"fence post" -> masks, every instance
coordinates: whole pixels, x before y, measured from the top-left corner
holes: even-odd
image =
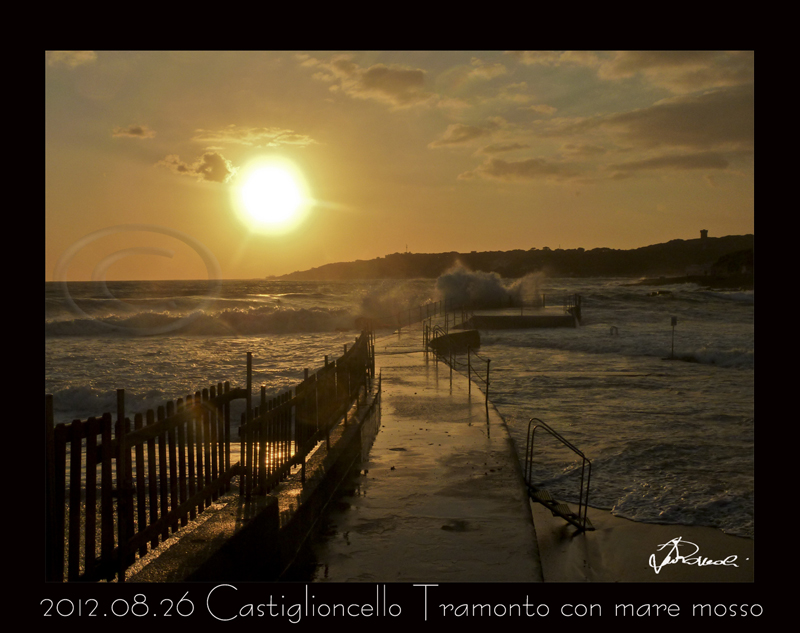
[[[252,417],[252,398],[251,394],[252,388],[252,353],[247,351],[246,380],[246,399],[247,419],[249,422]]]
[[[118,449],[117,462],[117,475],[118,511],[117,515],[118,525],[118,557],[117,564],[118,582],[123,583],[125,579],[125,570],[127,566],[128,556],[127,540],[128,541],[127,527],[130,508],[128,507],[129,495],[127,477],[127,456],[128,450],[126,442],[125,405],[125,394],[124,389],[117,389],[117,445]]]
[[[138,442],[135,449],[136,473],[137,506],[138,522],[140,526],[147,525],[145,483],[144,443]],[[91,486],[91,492],[88,484],[89,466],[90,462],[88,458],[89,446],[87,442],[87,508],[89,505],[89,499],[92,498],[92,505],[94,505],[94,485]],[[144,420],[142,413],[136,413],[134,417],[134,431],[143,428]],[[144,556],[147,552],[147,547],[146,543],[141,543],[139,550],[140,555]],[[92,431],[92,437],[96,439],[96,434]],[[88,525],[87,532],[89,532]]]
[[[449,362],[448,363],[450,367],[450,387],[452,391],[453,368],[453,349],[452,344],[448,339],[448,358]]]
[[[45,398],[46,458],[46,505],[47,509],[46,528],[46,580],[51,581],[61,581],[63,577],[63,545],[58,546],[59,542],[63,543],[63,535],[58,533],[56,517],[56,505],[55,448],[54,409],[53,396],[48,394]]]
[[[467,346],[468,366],[468,393],[471,394],[471,350],[470,346]]]
[[[167,431],[166,435],[167,443],[167,453],[169,477],[168,483],[169,495],[169,506],[171,511],[176,509],[179,505],[178,496],[178,464],[177,431],[174,422]],[[166,407],[166,418],[169,419],[178,413],[182,412],[185,408],[183,399],[179,398],[174,404],[172,401],[167,402]],[[170,529],[172,533],[178,531],[178,519],[176,518],[170,522]],[[198,464],[203,464],[201,448],[202,444],[198,444]],[[191,407],[192,400],[190,395],[187,395],[187,401]],[[199,430],[198,431],[197,437],[201,437],[205,434]],[[202,428],[202,424],[198,421],[198,429]],[[199,509],[203,509],[202,503]]]
[[[489,389],[490,380],[489,382],[490,369],[490,365],[491,359],[487,359],[487,363],[486,386],[486,391],[485,404],[488,410]]]
[[[309,408],[308,380],[309,376],[309,369],[305,367],[302,394],[298,399],[298,404],[295,409],[295,418],[296,426],[300,426],[302,430],[301,436],[303,446],[298,448],[302,448],[301,455],[302,459],[301,466],[301,484],[306,484],[306,456],[305,445],[310,435],[309,430],[310,423]],[[296,389],[296,395],[299,395]]]
[[[243,438],[245,453],[244,457],[245,461],[245,497],[249,500],[252,492],[254,471],[253,466],[253,433],[249,423],[253,420],[252,401],[252,353],[247,351],[246,384],[246,407],[245,418],[246,430]]]
[[[217,474],[216,468],[215,441],[215,436],[211,414],[208,404],[208,389],[204,388],[199,392],[195,392],[195,406],[200,408],[200,420],[204,428],[205,444],[204,448],[206,467],[206,485],[210,485],[216,478]],[[209,507],[214,499],[216,499],[216,493],[212,493],[210,496],[206,497],[206,507]]]
[[[268,409],[266,393],[266,385],[261,385],[260,396],[260,401],[259,418],[261,421],[259,424],[259,430],[257,434],[259,451],[258,469],[259,477],[258,481],[257,494],[261,495],[266,494],[267,482],[267,469],[272,470],[272,464],[268,462],[269,443],[263,428],[264,426],[263,422],[267,419],[265,415]]]

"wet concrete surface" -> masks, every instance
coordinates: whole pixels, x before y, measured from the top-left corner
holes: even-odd
[[[455,372],[421,352],[398,353],[379,339],[376,345],[376,363],[382,377],[381,426],[366,460],[354,468],[333,508],[321,523],[320,531],[286,579],[319,582],[535,582],[543,579],[530,507],[513,447],[503,420],[474,384],[470,391],[467,377]]]

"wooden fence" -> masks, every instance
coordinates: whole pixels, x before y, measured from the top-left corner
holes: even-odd
[[[125,415],[124,390],[118,390],[117,419],[107,412],[100,417],[53,425],[53,396],[46,395],[46,579],[52,581],[125,580],[125,570],[134,562],[136,554],[146,554],[232,489],[233,479],[239,477],[239,493],[246,498],[271,491],[296,465],[304,468],[306,455],[342,420],[374,375],[374,338],[366,330],[342,357],[309,376],[292,389],[268,401],[263,386],[259,406],[252,406],[252,359],[249,353],[246,388],[231,388],[230,383],[219,384],[130,419]],[[240,399],[244,404],[238,442],[232,436],[231,404]],[[233,448],[239,447],[239,461],[232,463]]]

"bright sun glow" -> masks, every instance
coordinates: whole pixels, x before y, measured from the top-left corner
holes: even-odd
[[[302,177],[289,167],[281,164],[261,164],[249,169],[244,175],[243,182],[238,191],[240,207],[245,220],[254,230],[276,232],[284,232],[291,229],[303,218],[307,201],[307,197]]]

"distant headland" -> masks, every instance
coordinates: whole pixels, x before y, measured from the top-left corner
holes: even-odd
[[[494,272],[505,278],[518,278],[535,272],[554,277],[617,277],[646,278],[645,284],[692,282],[718,287],[753,287],[754,234],[708,238],[707,231],[701,231],[701,238],[686,240],[680,239],[630,250],[619,250],[608,248],[582,249],[539,249],[461,253],[457,252],[433,253],[395,253],[374,259],[335,263],[271,278],[285,280],[338,280],[436,278],[459,263],[473,271]]]

